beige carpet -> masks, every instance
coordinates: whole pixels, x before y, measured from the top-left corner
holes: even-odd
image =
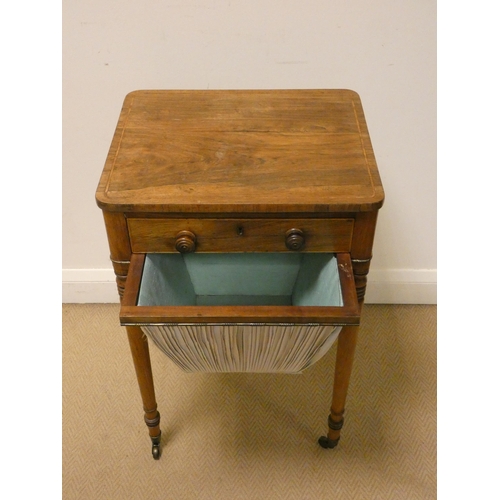
[[[436,499],[436,306],[365,305],[341,442],[335,450],[323,450],[316,439],[326,431],[333,376],[335,346],[324,358],[300,375],[234,374],[184,374],[152,345],[151,352],[158,404],[162,419],[162,457],[158,462],[153,460],[125,332],[118,324],[118,305],[63,305],[63,499],[147,500],[166,499],[297,500],[318,499]]]

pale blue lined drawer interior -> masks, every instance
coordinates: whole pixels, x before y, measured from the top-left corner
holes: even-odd
[[[139,296],[138,305],[146,306],[219,305],[284,305],[307,306],[343,306],[336,258],[334,254],[257,253],[193,254],[147,254],[145,262]]]

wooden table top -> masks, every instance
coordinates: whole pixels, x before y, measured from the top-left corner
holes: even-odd
[[[351,90],[263,90],[149,91],[134,91],[126,96],[96,195],[98,205],[107,211],[134,212],[220,213],[318,213],[372,211],[382,207],[384,194],[359,96]]]

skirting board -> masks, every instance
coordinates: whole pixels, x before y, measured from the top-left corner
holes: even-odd
[[[364,303],[371,304],[437,304],[437,271],[425,269],[403,269],[381,270],[374,269],[369,272],[367,290]],[[114,274],[111,269],[62,269],[62,297],[63,303],[119,303]]]

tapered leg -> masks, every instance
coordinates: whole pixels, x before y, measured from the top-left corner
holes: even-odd
[[[151,365],[147,338],[139,327],[133,326],[126,326],[127,332],[141,395],[143,403],[145,421],[152,441],[152,451],[154,459],[159,459],[160,455],[160,441],[161,437],[160,422],[160,415],[157,409]]]
[[[344,327],[339,335],[337,351],[335,370],[332,402],[330,414],[328,418],[328,435],[320,437],[318,442],[324,448],[333,448],[338,444],[340,437],[340,432],[345,418],[343,418],[347,394],[354,358],[356,344],[359,327],[357,326]]]
[[[319,438],[319,444],[325,448],[333,448],[339,443],[340,433],[344,420],[343,416],[348,388],[353,364],[359,326],[344,326],[339,336],[337,350],[332,403],[330,414],[328,418],[328,434]],[[356,289],[358,299],[361,309],[363,305],[371,259],[377,217],[378,211],[362,212],[356,214],[351,249],[351,258]]]

